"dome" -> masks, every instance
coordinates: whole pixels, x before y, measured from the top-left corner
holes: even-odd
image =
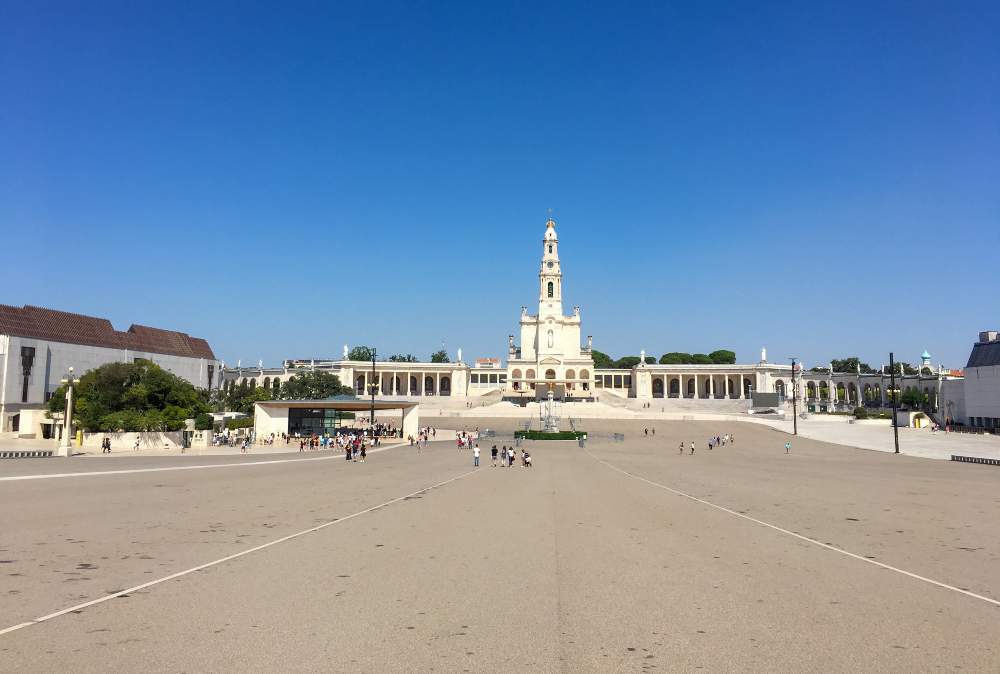
[[[926,360],[930,360],[931,359],[931,355],[925,350],[922,355],[921,358]]]

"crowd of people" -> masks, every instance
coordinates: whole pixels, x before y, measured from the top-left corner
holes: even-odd
[[[412,434],[407,437],[410,447],[416,445],[418,452],[426,448],[426,445],[429,440],[436,437],[436,428],[435,428],[429,426],[420,428],[416,437],[415,438]]]
[[[713,450],[717,447],[724,447],[728,444],[733,446],[735,443],[735,438],[734,434],[728,433],[729,434],[718,435],[714,435],[708,438],[707,443],[708,450]],[[689,443],[690,449],[690,454],[695,454],[695,444],[693,441]],[[685,443],[682,441],[679,446],[679,453],[683,454],[685,450]]]

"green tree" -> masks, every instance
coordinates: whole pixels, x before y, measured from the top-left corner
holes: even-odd
[[[389,362],[409,362],[407,363],[417,362],[416,357],[411,354],[396,354],[389,357]]]
[[[254,403],[264,401],[271,400],[273,397],[271,389],[258,386],[252,389],[238,387],[232,390],[227,397],[225,406],[228,411],[238,412],[243,414],[252,415],[254,408]]]
[[[441,350],[431,353],[430,362],[435,363],[451,363],[450,358],[445,350]]]
[[[207,413],[200,413],[195,418],[194,424],[196,430],[212,430],[214,423],[213,417]]]
[[[926,401],[926,395],[918,389],[914,388],[907,388],[902,394],[900,399],[903,405],[912,408],[920,408]]]
[[[614,364],[611,358],[606,354],[593,348],[591,353],[595,368],[606,369],[614,368]]]
[[[354,392],[352,388],[341,383],[339,377],[329,372],[316,370],[295,375],[282,384],[278,398],[285,400],[318,400],[340,395],[354,396]]]
[[[132,363],[110,363],[86,372],[75,387],[74,421],[86,431],[106,431],[179,430],[183,428],[187,419],[209,410],[206,393],[199,392],[193,385],[147,360],[140,359]],[[65,409],[65,387],[60,387],[48,402],[49,413],[63,413]]]
[[[691,354],[682,352],[669,352],[662,355],[659,361],[660,364],[691,364],[693,361]]]
[[[736,364],[736,355],[734,351],[721,349],[709,353],[709,357],[713,363],[720,364]]]
[[[859,366],[862,373],[872,373],[874,371],[869,364],[861,362],[858,357],[854,356],[843,359],[832,359],[831,362],[834,372],[857,373]]]
[[[348,354],[348,360],[357,361],[371,361],[373,356],[373,349],[367,346],[356,346],[351,348]]]
[[[907,362],[899,362],[895,364],[897,368],[902,368],[903,374],[908,375],[915,375],[919,374],[919,370]]]
[[[691,358],[693,364],[713,364],[712,359],[708,355],[704,354],[692,354]]]
[[[625,356],[615,361],[613,367],[617,369],[630,369],[635,366],[640,362],[640,358],[637,356]]]

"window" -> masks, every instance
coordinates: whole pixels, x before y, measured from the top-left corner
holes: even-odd
[[[490,374],[489,377],[489,383],[494,384],[498,383],[498,375],[496,374]]]
[[[35,347],[31,347],[21,346],[21,360],[23,380],[22,395],[22,403],[28,403],[28,396],[29,380],[31,373],[35,356]]]
[[[480,383],[479,382],[479,375],[477,374],[472,374],[471,377],[471,383],[476,384]]]
[[[550,253],[550,255],[553,251],[553,247],[550,243],[548,246],[548,253]]]
[[[547,297],[549,298],[553,298],[554,296],[554,286],[553,282],[548,282],[547,287]]]

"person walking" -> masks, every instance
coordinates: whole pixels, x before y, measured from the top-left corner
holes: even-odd
[[[784,444],[786,454],[790,453],[791,446],[791,442],[789,441]]]
[[[679,452],[682,456],[684,452],[684,445],[683,441],[682,441],[679,446]]]
[[[515,450],[513,446],[508,448],[508,467],[512,467],[514,460],[515,454]]]
[[[692,456],[695,452],[695,443],[692,441],[690,444],[690,453]]]
[[[360,463],[364,463],[366,459],[366,443],[362,443],[360,449]]]
[[[497,463],[498,449],[496,445],[494,444],[491,449],[491,453],[492,467],[496,467]]]
[[[139,450],[140,441],[139,440],[139,436],[137,435],[134,443],[133,450],[133,451],[138,452]]]
[[[479,467],[480,457],[480,448],[477,442],[473,448],[474,467]]]

